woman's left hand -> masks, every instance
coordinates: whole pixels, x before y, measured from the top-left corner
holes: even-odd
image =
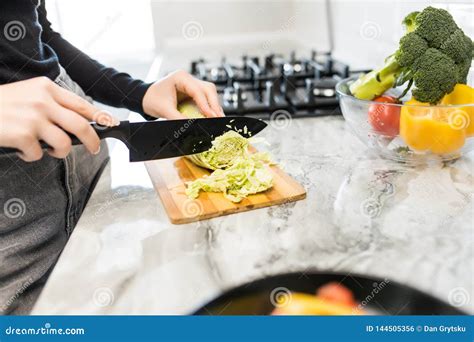
[[[143,107],[146,114],[156,117],[171,119],[183,119],[184,117],[177,109],[178,103],[187,98],[192,98],[203,114],[207,117],[220,117],[224,116],[223,110],[219,103],[216,87],[213,83],[199,80],[195,78],[185,71],[179,70],[152,84],[147,91],[143,99]]]

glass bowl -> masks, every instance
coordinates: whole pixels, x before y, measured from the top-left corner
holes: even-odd
[[[474,149],[474,103],[458,105],[439,105],[435,106],[408,104],[386,103],[357,99],[351,94],[349,87],[359,77],[355,76],[340,81],[336,86],[336,91],[339,98],[342,113],[348,125],[353,132],[368,148],[381,156],[392,160],[409,163],[422,163],[451,161],[459,158]],[[399,129],[394,129],[394,124],[386,126],[380,120],[374,124],[374,121],[385,113],[400,115],[400,122]],[[397,97],[402,94],[403,89],[392,89],[385,94]],[[407,94],[401,101],[411,99],[411,94]]]

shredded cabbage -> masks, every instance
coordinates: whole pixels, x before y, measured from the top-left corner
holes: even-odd
[[[229,131],[215,139],[212,143],[212,147],[207,151],[189,156],[186,157],[197,165],[205,168],[213,170],[226,168],[232,165],[237,158],[243,158],[248,152],[248,148],[249,144],[246,138],[243,137],[238,133],[234,131]]]
[[[249,141],[256,142],[255,138],[248,139],[234,131],[229,131],[218,137],[212,143],[212,147],[207,151],[186,157],[197,165],[214,171],[208,176],[187,183],[186,194],[188,197],[193,199],[199,196],[200,191],[211,192],[222,192],[226,198],[237,203],[249,195],[264,191],[272,187],[273,183],[273,177],[267,165],[274,164],[269,154],[265,152],[249,153]],[[178,110],[191,119],[202,116],[194,103],[186,102],[178,107]]]
[[[231,166],[225,169],[218,169],[208,176],[196,180],[188,183],[186,191],[187,196],[194,199],[198,197],[200,191],[211,192],[223,192],[224,196],[231,201],[238,203],[249,195],[264,191],[272,187],[273,183],[273,177],[266,163],[254,155],[244,157],[240,157],[235,160]]]

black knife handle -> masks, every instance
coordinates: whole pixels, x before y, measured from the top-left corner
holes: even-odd
[[[118,139],[125,143],[128,148],[128,141],[130,134],[129,121],[121,121],[119,125],[111,127],[103,126],[96,123],[91,123],[92,128],[95,130],[100,139],[109,138],[113,138]],[[0,147],[0,155],[11,153],[16,153],[20,152],[17,148],[4,147]],[[82,143],[77,137],[67,132],[66,132],[71,139],[73,145],[78,145]],[[43,141],[40,141],[40,144],[43,149],[48,149],[51,147]]]

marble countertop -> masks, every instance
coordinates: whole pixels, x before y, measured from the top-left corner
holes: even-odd
[[[268,148],[288,173],[301,182],[307,191],[307,198],[301,201],[179,226],[170,224],[143,164],[128,162],[126,148],[118,143],[111,153],[111,162],[104,172],[78,224],[48,281],[33,313],[38,314],[188,314],[227,289],[253,279],[284,272],[307,272],[313,269],[372,275],[410,285],[460,307],[469,312],[474,313],[474,207],[474,158],[472,154],[449,165],[410,167],[371,155],[348,129],[342,117],[327,117],[291,120],[282,125],[271,124],[262,134],[270,144]]]

